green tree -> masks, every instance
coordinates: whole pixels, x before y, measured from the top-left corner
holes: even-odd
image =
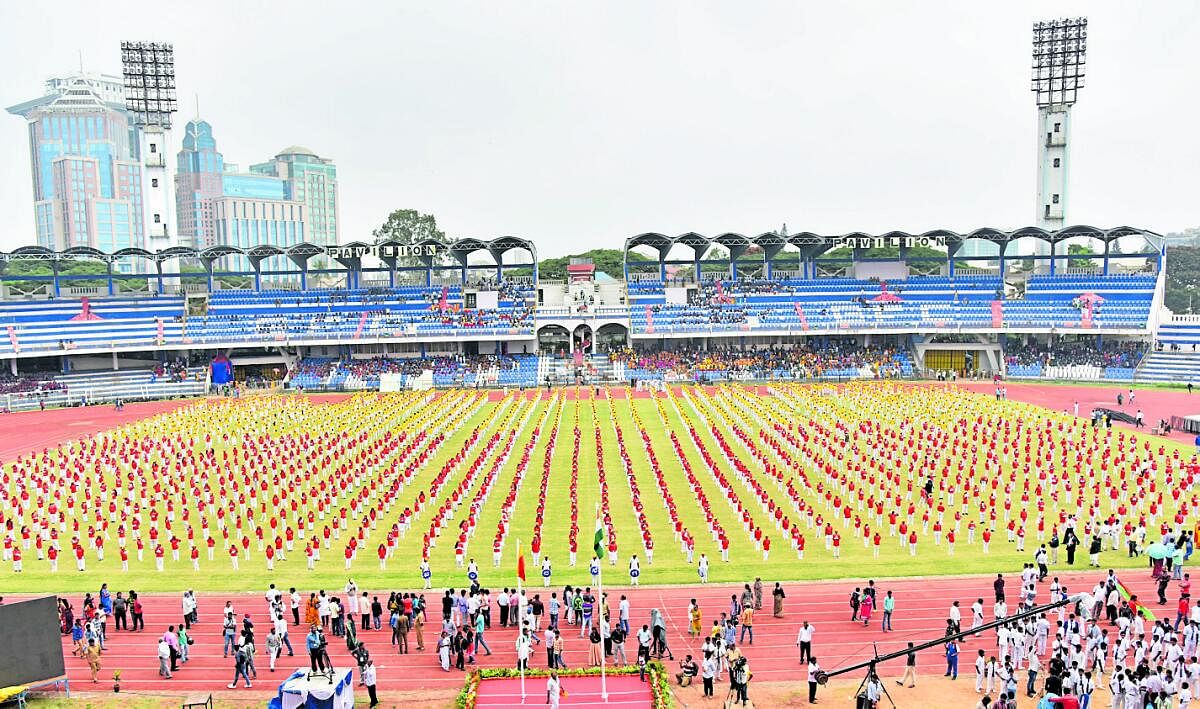
[[[1068,247],[1068,255],[1072,257],[1079,256],[1093,256],[1097,254],[1091,246],[1080,244],[1070,244]],[[1075,268],[1087,268],[1094,266],[1094,261],[1089,258],[1069,258],[1067,263],[1068,267]]]
[[[907,256],[911,259],[924,259],[910,262],[911,270],[914,275],[934,275],[940,273],[947,255],[945,251],[923,246],[914,246],[907,249]],[[878,259],[899,259],[899,247],[877,247],[863,250],[861,258]],[[846,262],[853,257],[853,249],[849,247],[838,247],[818,257],[818,263],[829,260]],[[968,263],[960,259],[955,262],[956,269],[968,267]]]
[[[567,276],[567,267],[573,259],[590,259],[594,265],[597,272],[603,272],[616,279],[623,278],[624,252],[619,249],[593,249],[585,252],[565,255],[561,257],[543,259],[539,261],[539,278],[549,280],[565,280]],[[647,262],[652,260],[635,252],[631,252],[628,259],[632,262]],[[514,275],[530,275],[528,269],[515,269],[508,271]]]
[[[253,287],[253,278],[249,276],[218,275],[214,277],[214,282],[227,289],[248,289]],[[180,267],[181,280],[193,282],[207,281],[207,272],[202,266],[191,264],[185,264]]]
[[[1200,247],[1184,246],[1173,246],[1168,248],[1167,255],[1165,305],[1175,313],[1187,313],[1190,305],[1195,306],[1195,300],[1200,297]]]
[[[412,209],[397,209],[390,213],[384,223],[373,231],[373,236],[377,242],[390,240],[405,244],[415,243],[428,239],[447,240],[446,234],[438,226],[434,215],[421,213]]]
[[[372,232],[376,243],[391,241],[408,245],[432,239],[448,243],[453,241],[438,226],[434,215],[422,213],[412,209],[397,209],[390,213],[383,224]],[[418,266],[423,265],[417,257],[406,256],[397,259],[397,263],[402,266]],[[448,253],[440,253],[435,260],[436,265],[449,265],[453,263]]]
[[[101,287],[107,285],[107,265],[99,261],[83,259],[72,259],[58,262],[59,277],[95,276],[99,278],[72,278],[59,281],[63,287]],[[4,272],[6,276],[52,276],[53,272],[50,262],[38,259],[16,259],[7,263]],[[29,290],[46,281],[6,281],[10,287],[22,290]]]

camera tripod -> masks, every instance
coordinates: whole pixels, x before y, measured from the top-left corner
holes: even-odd
[[[725,699],[722,704],[722,707],[729,708],[736,706],[740,703],[736,686],[731,682]],[[742,704],[742,706],[747,706],[746,704]]]
[[[869,682],[874,681],[880,689],[883,696],[886,696],[893,709],[897,706],[887,689],[886,685],[879,677],[876,670],[876,660],[874,659],[869,662],[867,673],[854,694],[855,699],[861,698],[865,698],[865,689]],[[874,658],[878,658],[877,650]],[[870,704],[866,705],[870,709]]]

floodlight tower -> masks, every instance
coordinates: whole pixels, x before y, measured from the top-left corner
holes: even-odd
[[[1065,224],[1068,200],[1070,112],[1084,83],[1087,40],[1087,17],[1078,17],[1033,23],[1032,77],[1031,88],[1035,95],[1038,108],[1038,132],[1039,158],[1037,174],[1037,224],[1047,230],[1061,229]]]
[[[178,244],[178,232],[175,217],[174,181],[170,145],[172,117],[177,110],[173,45],[167,43],[122,41],[120,46],[127,109],[132,116],[136,129],[142,173],[142,198],[148,250],[158,251]]]

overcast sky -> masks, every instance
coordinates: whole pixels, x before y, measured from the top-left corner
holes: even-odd
[[[98,2],[55,1],[0,5],[0,102],[5,107],[40,95],[45,77],[78,69],[120,74],[118,41],[129,38],[175,43],[182,125],[199,104],[227,161],[246,167],[296,143],[338,163],[343,241],[365,239],[393,207],[432,212],[450,236],[492,237],[509,234],[532,238],[546,257],[600,246],[619,248],[627,236],[647,231],[755,234],[780,227],[826,233],[1025,226],[1035,221],[1036,110],[1029,86],[1031,22],[1087,13],[1090,22],[1087,84],[1074,111],[1070,223],[1140,226],[1165,233],[1198,224],[1200,2],[1136,2],[750,2],[553,1],[378,3],[312,1]],[[27,135],[24,120],[4,113],[0,125],[0,249],[34,241]]]

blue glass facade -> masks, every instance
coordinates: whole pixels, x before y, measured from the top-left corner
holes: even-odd
[[[141,169],[135,158],[133,126],[122,106],[113,100],[122,90],[118,79],[80,74],[48,81],[49,95],[7,109],[28,122],[34,192],[35,226],[38,244],[51,248],[90,246],[101,249],[143,246],[143,226],[141,218]]]
[[[177,173],[223,173],[225,169],[222,155],[217,149],[211,126],[206,121],[194,120],[186,124],[181,149],[177,157]]]
[[[224,174],[223,179],[223,195],[227,197],[236,197],[250,199],[275,200],[282,200],[287,199],[284,180],[267,176],[243,174]]]

